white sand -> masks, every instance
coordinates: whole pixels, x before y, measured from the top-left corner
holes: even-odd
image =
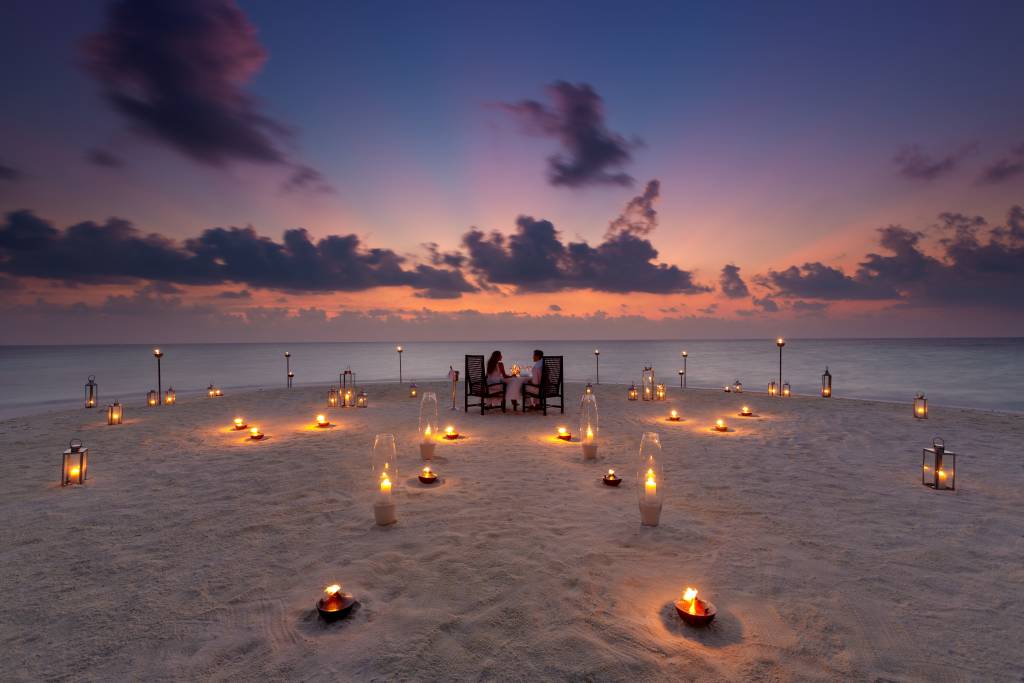
[[[0,422],[0,653],[0,679],[298,679],[851,680],[1020,680],[1024,666],[1024,416],[932,408],[931,420],[914,421],[909,405],[742,394],[672,389],[667,403],[626,402],[623,387],[599,386],[602,445],[597,463],[582,463],[579,446],[550,439],[559,422],[576,429],[576,385],[565,416],[448,413],[468,439],[437,446],[443,485],[426,491],[411,483],[420,464],[414,434],[419,404],[395,385],[370,387],[371,408],[330,410],[340,428],[318,433],[307,425],[324,407],[325,390],[308,388],[186,399],[173,408],[145,409],[140,398],[127,406],[128,424],[107,428],[102,411],[77,410]],[[632,477],[640,436],[646,429],[660,432],[665,446],[667,499],[659,528],[641,528]],[[394,432],[399,440],[398,525],[374,526],[367,463],[374,432]],[[936,492],[919,485],[920,450],[937,433],[961,456],[957,493]],[[720,608],[716,624],[704,633],[682,626],[671,604],[689,583]],[[325,627],[311,609],[323,586],[338,580],[362,603],[351,619]],[[74,435],[91,447],[90,481],[83,487],[57,487],[60,451]],[[224,429],[237,413],[261,425],[271,438],[254,444]],[[618,490],[598,483],[608,466],[630,477]],[[721,414],[738,431],[718,435],[707,428]],[[762,417],[744,420],[733,415],[744,401]],[[686,421],[672,425],[661,418],[676,406]]]

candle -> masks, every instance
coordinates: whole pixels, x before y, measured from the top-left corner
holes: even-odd
[[[381,476],[380,487],[380,492],[383,498],[390,498],[391,493],[392,489],[392,483],[386,473]]]
[[[424,431],[424,440],[427,441],[431,439],[432,433],[431,427],[429,424]]]
[[[243,418],[239,417],[236,417],[233,422],[234,422],[234,429],[237,431],[245,429],[247,426]]]
[[[723,432],[727,431],[727,425],[723,419],[717,419],[714,428],[716,431]]]
[[[675,409],[674,409],[670,411],[669,417],[669,421],[680,421],[680,418],[677,410]]]
[[[586,438],[587,442],[592,442],[594,439],[594,434],[592,428],[588,426],[586,432]]]
[[[564,425],[557,428],[557,438],[559,439],[568,441],[571,440],[571,434]]]
[[[249,438],[254,440],[258,440],[264,437],[263,433],[259,430],[258,426],[255,426],[250,429],[250,434]]]
[[[435,483],[438,479],[438,475],[432,471],[430,467],[426,466],[427,467],[422,468],[421,472],[418,477],[421,483],[427,484],[431,484]]]
[[[71,479],[77,479],[80,473],[80,467],[76,465],[71,467],[69,473]]]
[[[325,415],[321,414],[316,416],[316,423],[318,428],[323,428],[330,427],[330,423],[326,419]]]
[[[457,439],[459,437],[459,433],[455,430],[453,426],[450,425],[445,428],[445,438],[451,440]]]
[[[650,500],[655,499],[657,494],[657,484],[653,469],[648,469],[646,474],[645,489],[645,497]]]
[[[339,584],[333,584],[324,588],[324,596],[317,600],[316,606],[319,616],[326,621],[331,621],[347,615],[355,604],[355,600],[353,596],[343,592]]]
[[[675,602],[675,607],[680,617],[688,624],[692,626],[705,626],[713,620],[717,612],[716,608],[710,602],[697,598],[698,590],[687,586],[681,599]]]
[[[747,406],[742,406],[740,413],[741,416],[751,416],[752,414],[751,409]]]
[[[607,474],[603,478],[603,483],[609,486],[617,486],[621,483],[622,479],[616,476],[614,469],[609,469]]]

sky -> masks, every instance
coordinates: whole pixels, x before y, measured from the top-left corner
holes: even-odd
[[[1021,2],[709,3],[660,2],[464,3],[214,0],[75,2],[12,0],[0,13],[0,292],[0,343],[621,338],[980,336],[1024,336],[1024,122]]]

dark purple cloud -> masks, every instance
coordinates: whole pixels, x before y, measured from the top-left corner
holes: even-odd
[[[791,303],[790,308],[798,315],[806,316],[818,314],[825,312],[828,308],[830,304],[823,302],[809,302],[801,300],[796,300]]]
[[[0,163],[0,181],[15,182],[21,179],[23,175],[21,172],[14,168]]]
[[[282,146],[290,140],[288,128],[262,112],[260,106],[244,89],[264,65],[268,55],[256,37],[256,30],[233,0],[176,0],[172,2],[151,2],[147,0],[118,0],[109,6],[102,30],[88,39],[84,47],[85,65],[102,87],[105,100],[144,134],[167,145],[201,163],[218,166],[237,161],[277,164],[292,168],[285,188],[298,189],[310,182],[320,185],[320,177],[308,178],[310,169],[291,161]]]
[[[636,196],[628,202],[622,214],[610,222],[604,238],[609,239],[623,233],[628,233],[638,236],[647,236],[658,226],[658,215],[654,205],[660,195],[660,180],[652,179],[647,184],[642,194]]]
[[[27,210],[10,213],[0,225],[0,273],[73,282],[122,282],[140,280],[180,284],[207,285],[231,283],[284,291],[359,291],[375,287],[408,286],[418,291],[416,295],[431,298],[456,298],[466,292],[477,291],[460,272],[422,265],[405,268],[406,259],[388,249],[365,248],[356,235],[332,235],[315,241],[301,228],[286,230],[281,243],[257,234],[252,228],[211,228],[181,244],[155,234],[145,235],[127,221],[111,217],[106,223],[82,222],[60,231]]]
[[[979,179],[979,184],[999,184],[1024,174],[1024,143],[1011,151],[1009,156],[1000,159],[994,162],[983,171]]]
[[[517,230],[509,236],[494,231],[488,235],[476,228],[463,235],[463,243],[469,256],[469,267],[481,281],[493,285],[499,284],[514,285],[521,291],[552,291],[587,288],[607,292],[697,293],[708,291],[707,287],[694,283],[691,273],[672,265],[654,262],[658,255],[651,242],[626,231],[606,239],[595,247],[585,242],[564,242],[551,222],[521,215],[517,220]]]
[[[868,253],[853,276],[820,263],[809,263],[800,268],[794,266],[780,272],[771,271],[759,280],[780,297],[832,300],[895,299],[908,306],[939,307],[965,306],[1017,310],[1024,308],[1024,299],[1018,294],[1024,286],[1024,208],[1015,205],[1008,212],[1005,225],[989,228],[983,218],[953,213],[941,213],[938,229],[943,236],[936,242],[942,257],[932,255],[922,247],[923,233],[898,226],[888,226],[879,230],[879,244],[888,254]]]
[[[242,289],[244,290],[235,291],[227,290],[219,293],[215,296],[220,299],[237,300],[248,300],[252,298],[251,292],[248,290]]]
[[[778,312],[779,308],[778,304],[773,300],[769,298],[762,298],[752,297],[752,303],[763,311],[763,312],[770,313]]]
[[[719,282],[722,293],[728,298],[736,299],[749,296],[749,289],[739,273],[740,268],[732,264],[727,264],[722,269]]]
[[[90,163],[98,166],[110,168],[118,168],[124,166],[124,161],[119,157],[108,151],[96,148],[88,150],[86,154],[86,160]]]
[[[948,155],[939,159],[935,159],[929,155],[918,145],[909,145],[902,148],[895,156],[893,160],[900,174],[911,179],[928,181],[936,179],[953,171],[957,166],[963,152]]]
[[[561,151],[548,158],[548,180],[554,186],[581,187],[600,184],[632,185],[634,179],[620,169],[632,160],[632,149],[639,145],[639,141],[630,141],[608,129],[605,124],[603,99],[588,85],[557,81],[546,88],[551,103],[550,107],[536,100],[525,100],[515,104],[501,105],[507,110],[517,115],[523,122],[528,132],[557,139],[561,145]]]

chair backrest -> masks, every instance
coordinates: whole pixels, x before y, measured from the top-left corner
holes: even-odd
[[[545,393],[550,396],[556,396],[561,394],[562,382],[563,356],[544,356],[543,361],[542,380],[541,384]]]
[[[486,383],[484,355],[465,355],[465,374],[466,394],[476,396],[486,395]]]

